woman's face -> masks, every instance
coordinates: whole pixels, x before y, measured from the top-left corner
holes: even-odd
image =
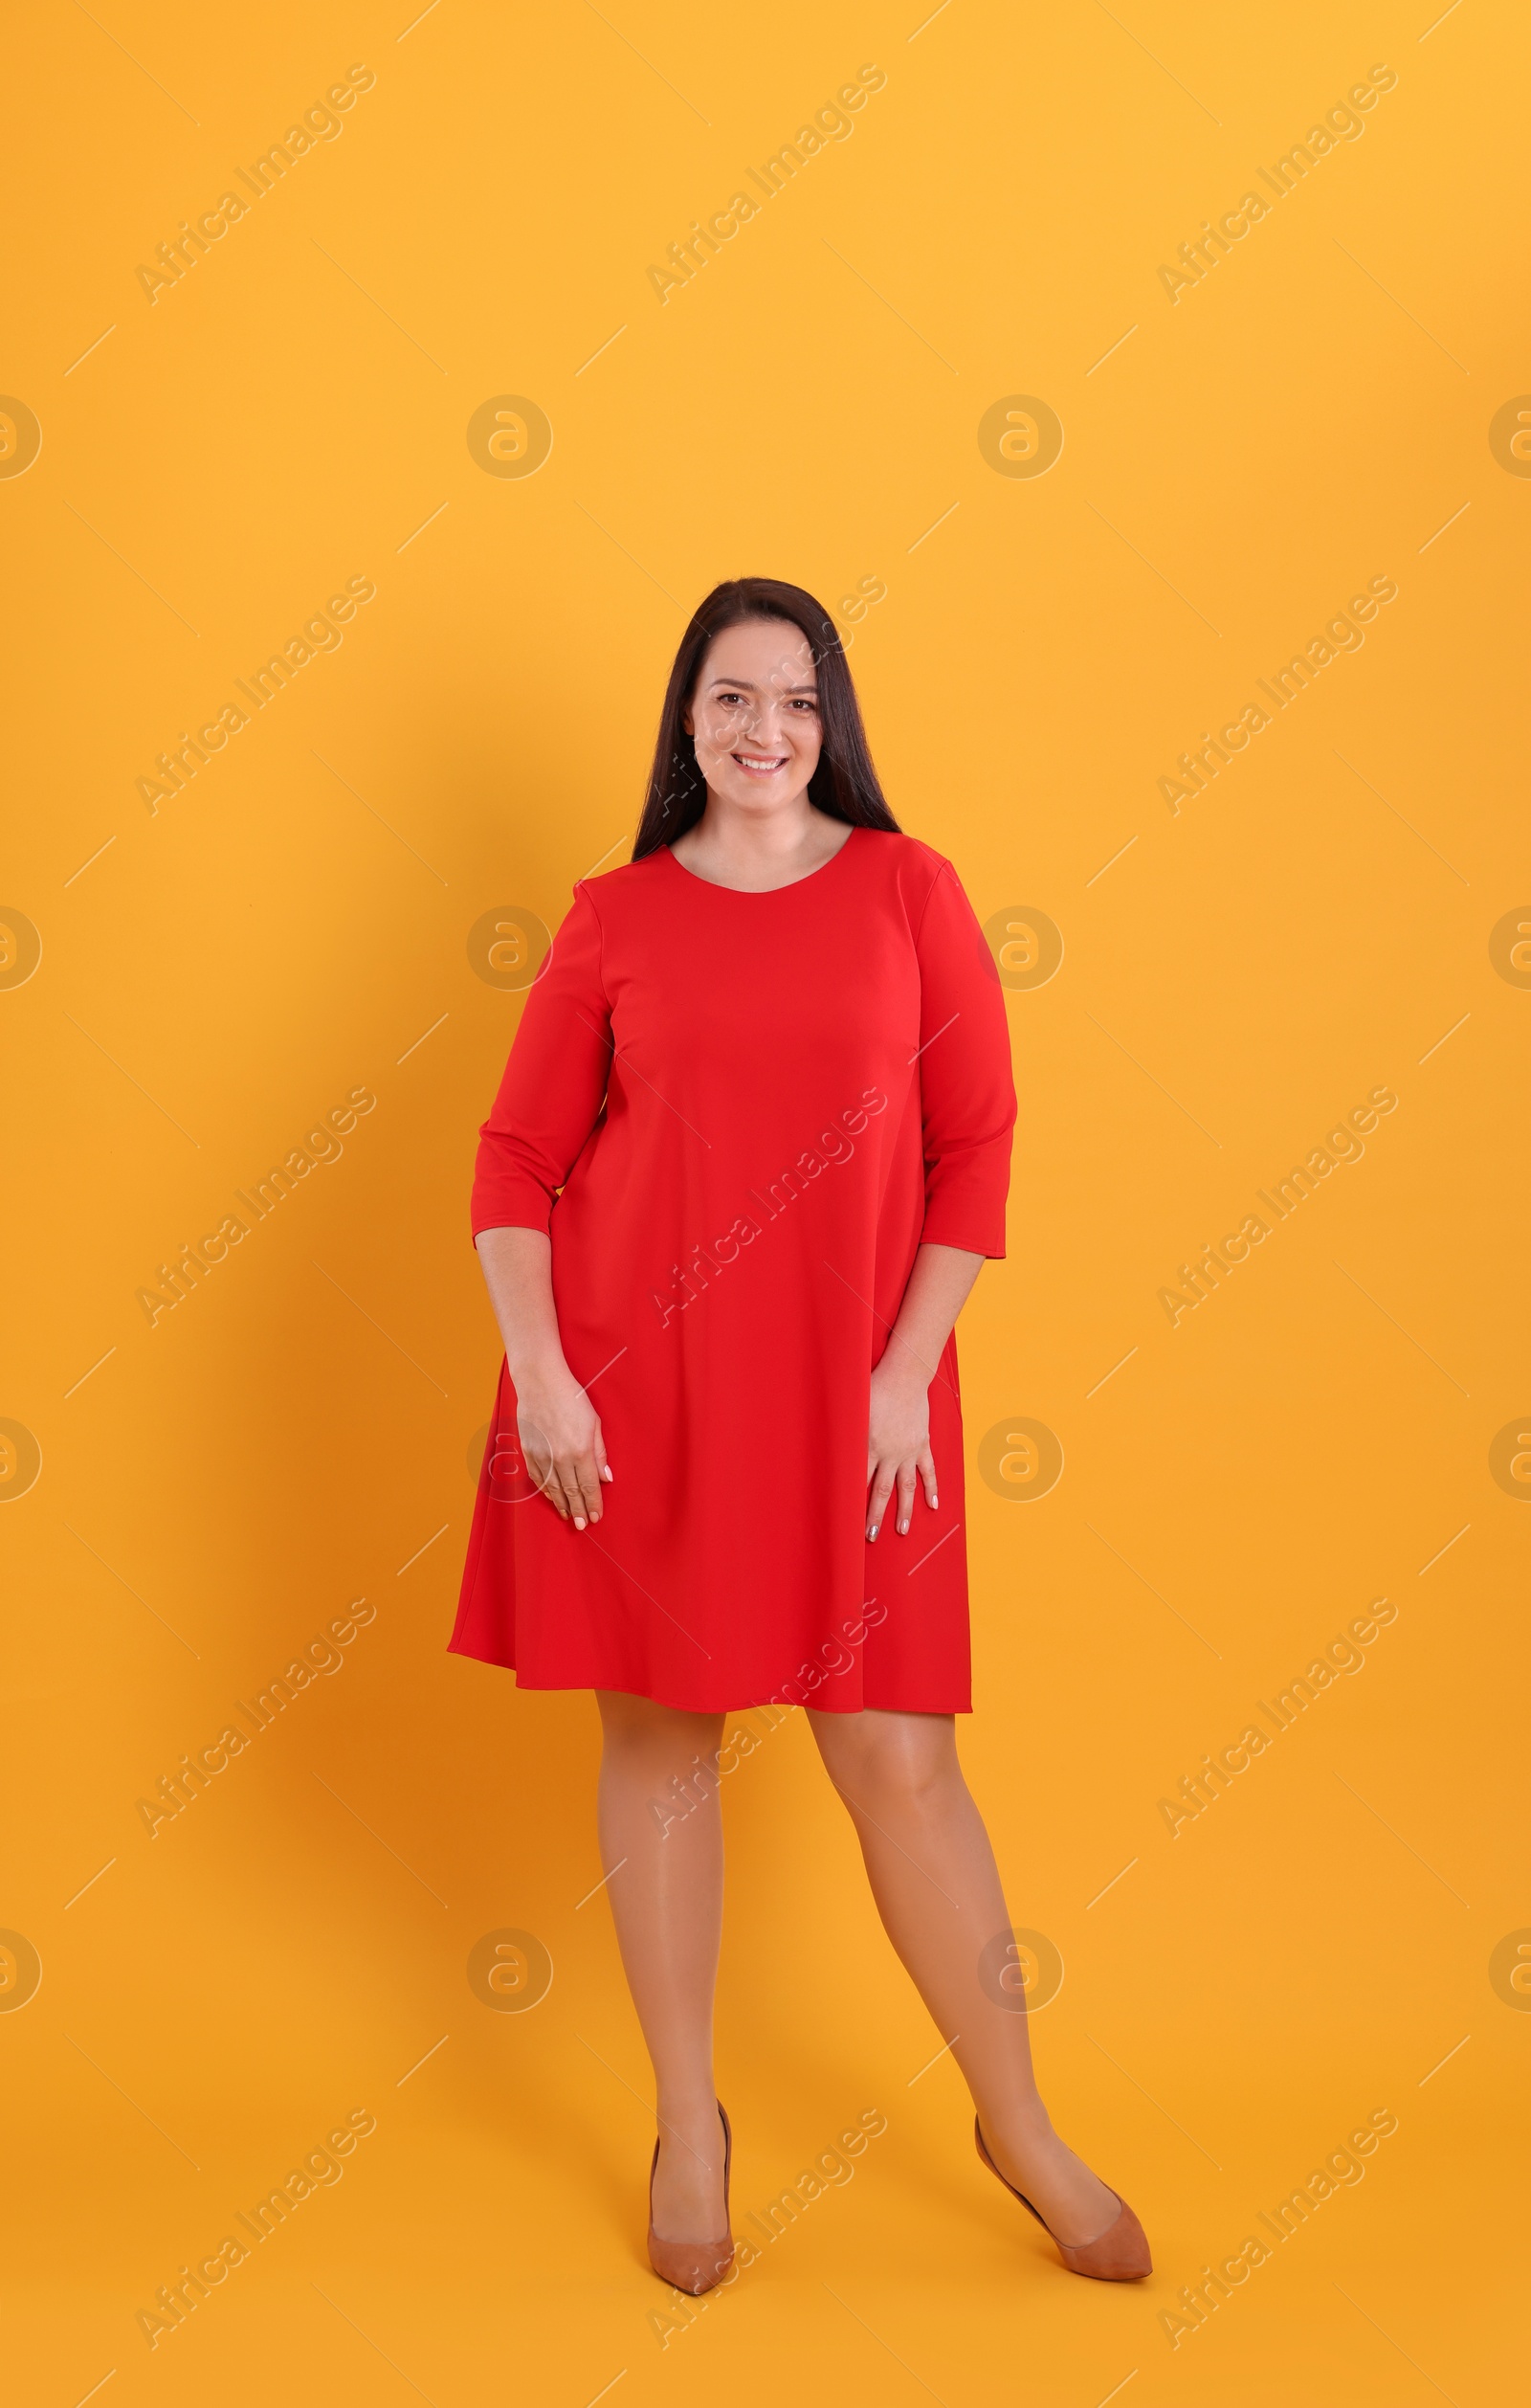
[[[819,761],[821,746],[817,680],[807,638],[790,622],[756,618],[724,631],[707,647],[682,725],[694,740],[698,764],[710,792],[754,815],[765,815],[802,797]]]

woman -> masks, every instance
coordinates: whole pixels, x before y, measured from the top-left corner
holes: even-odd
[[[991,1846],[956,1758],[954,1716],[970,1710],[962,1438],[953,1324],[986,1257],[1001,1257],[1014,1102],[1003,998],[989,954],[950,863],[900,832],[878,789],[841,641],[823,607],[798,587],[753,578],[718,587],[693,616],[670,677],[646,807],[631,864],[583,881],[531,992],[477,1158],[472,1225],[505,1349],[452,1648],[516,1670],[522,1688],[592,1688],[604,1726],[598,1830],[623,1962],[654,2066],[659,2132],[651,2172],[650,2259],[664,2280],[699,2294],[728,2272],[729,2126],[713,2088],[712,2015],[723,1890],[716,1763],[726,1712],[774,1701],[804,1705],[831,1780],[851,1811],[883,1923],[971,2087],[979,2154],[1047,2227],[1073,2271],[1127,2280],[1151,2270],[1137,2218],[1054,2134],[1032,2076],[1026,2017],[999,1975],[1015,1951]]]

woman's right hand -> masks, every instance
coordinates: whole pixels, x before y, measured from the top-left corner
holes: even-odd
[[[561,1516],[581,1530],[602,1518],[602,1483],[611,1481],[599,1418],[564,1357],[552,1289],[550,1239],[544,1231],[515,1224],[479,1231],[476,1242],[504,1345],[506,1363],[517,1395],[519,1431],[524,1458],[533,1480]]]
[[[518,1425],[523,1454],[531,1478],[562,1517],[580,1530],[602,1518],[602,1483],[611,1482],[600,1421],[585,1392],[565,1364],[559,1371],[526,1378],[517,1386]]]

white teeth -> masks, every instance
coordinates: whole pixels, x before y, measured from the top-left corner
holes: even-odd
[[[785,756],[749,756],[737,754],[733,756],[743,766],[760,769],[775,769],[785,765]]]

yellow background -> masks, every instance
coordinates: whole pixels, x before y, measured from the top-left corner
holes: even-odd
[[[1523,661],[1525,482],[1490,452],[1490,421],[1531,383],[1520,301],[1526,28],[1511,8],[1074,9],[620,6],[272,6],[254,14],[105,1],[24,13],[10,37],[8,392],[36,413],[41,455],[0,492],[11,581],[8,906],[42,932],[41,966],[0,996],[10,1083],[5,1416],[41,1444],[41,1476],[7,1503],[10,1864],[0,1919],[40,1953],[41,1988],[0,2018],[8,2108],[9,2350],[18,2399],[546,2401],[906,2397],[1238,2402],[1503,2397],[1527,2020],[1489,1981],[1493,1949],[1531,1921],[1523,1865],[1523,1568],[1531,1517],[1489,1470],[1494,1437],[1523,1415],[1525,992],[1490,960],[1490,931],[1531,894],[1508,690]],[[840,596],[880,580],[851,653],[882,776],[902,824],[955,859],[981,919],[1026,906],[1063,931],[1060,970],[1010,999],[1021,1104],[1009,1260],[987,1271],[963,1323],[978,1709],[963,1742],[1020,1924],[1054,1942],[1067,1974],[1033,2035],[1055,2120],[1143,2215],[1160,2270],[1143,2290],[1076,2283],[977,2163],[957,2073],[890,1953],[799,1713],[731,1779],[719,2078],[736,2125],[735,2228],[865,2109],[889,2119],[855,2173],[665,2347],[642,2248],[649,2078],[596,1880],[593,1709],[445,1655],[498,1350],[465,1222],[474,1145],[521,1005],[469,964],[468,931],[502,904],[558,923],[576,876],[625,858],[668,661],[694,601],[742,571]],[[1399,1108],[1219,1292],[1171,1328],[1155,1292],[1382,1082]],[[136,2316],[353,2108],[378,2118],[344,2173],[151,2352]],[[1380,1594],[1398,1618],[1227,1796],[1171,1839],[1157,1803]],[[136,1803],[357,1595],[377,1607],[344,1661],[151,1840]],[[1399,598],[1207,792],[1171,815],[1156,783],[1376,574]],[[377,597],[184,792],[150,814],[135,783],[353,574]],[[358,1084],[377,1108],[185,1302],[149,1327],[134,1293]],[[1376,2108],[1399,2119],[1365,2173],[1176,2348],[1160,2318]],[[376,83],[181,282],[147,301],[135,272],[358,61]],[[1171,302],[1157,271],[1379,62],[1397,84],[1205,279]],[[691,282],[660,303],[646,272],[867,63],[886,85]],[[498,1928],[535,1933],[556,1971],[535,2010],[491,2014],[467,1986],[468,1951]],[[1056,1433],[1065,1469],[1045,1499],[1007,1501],[976,1477],[979,1439],[1020,1416]],[[552,456],[527,479],[484,474],[465,441],[473,412],[507,392],[546,412]],[[1038,479],[997,475],[976,441],[983,413],[1019,392],[1057,412],[1063,456]]]

